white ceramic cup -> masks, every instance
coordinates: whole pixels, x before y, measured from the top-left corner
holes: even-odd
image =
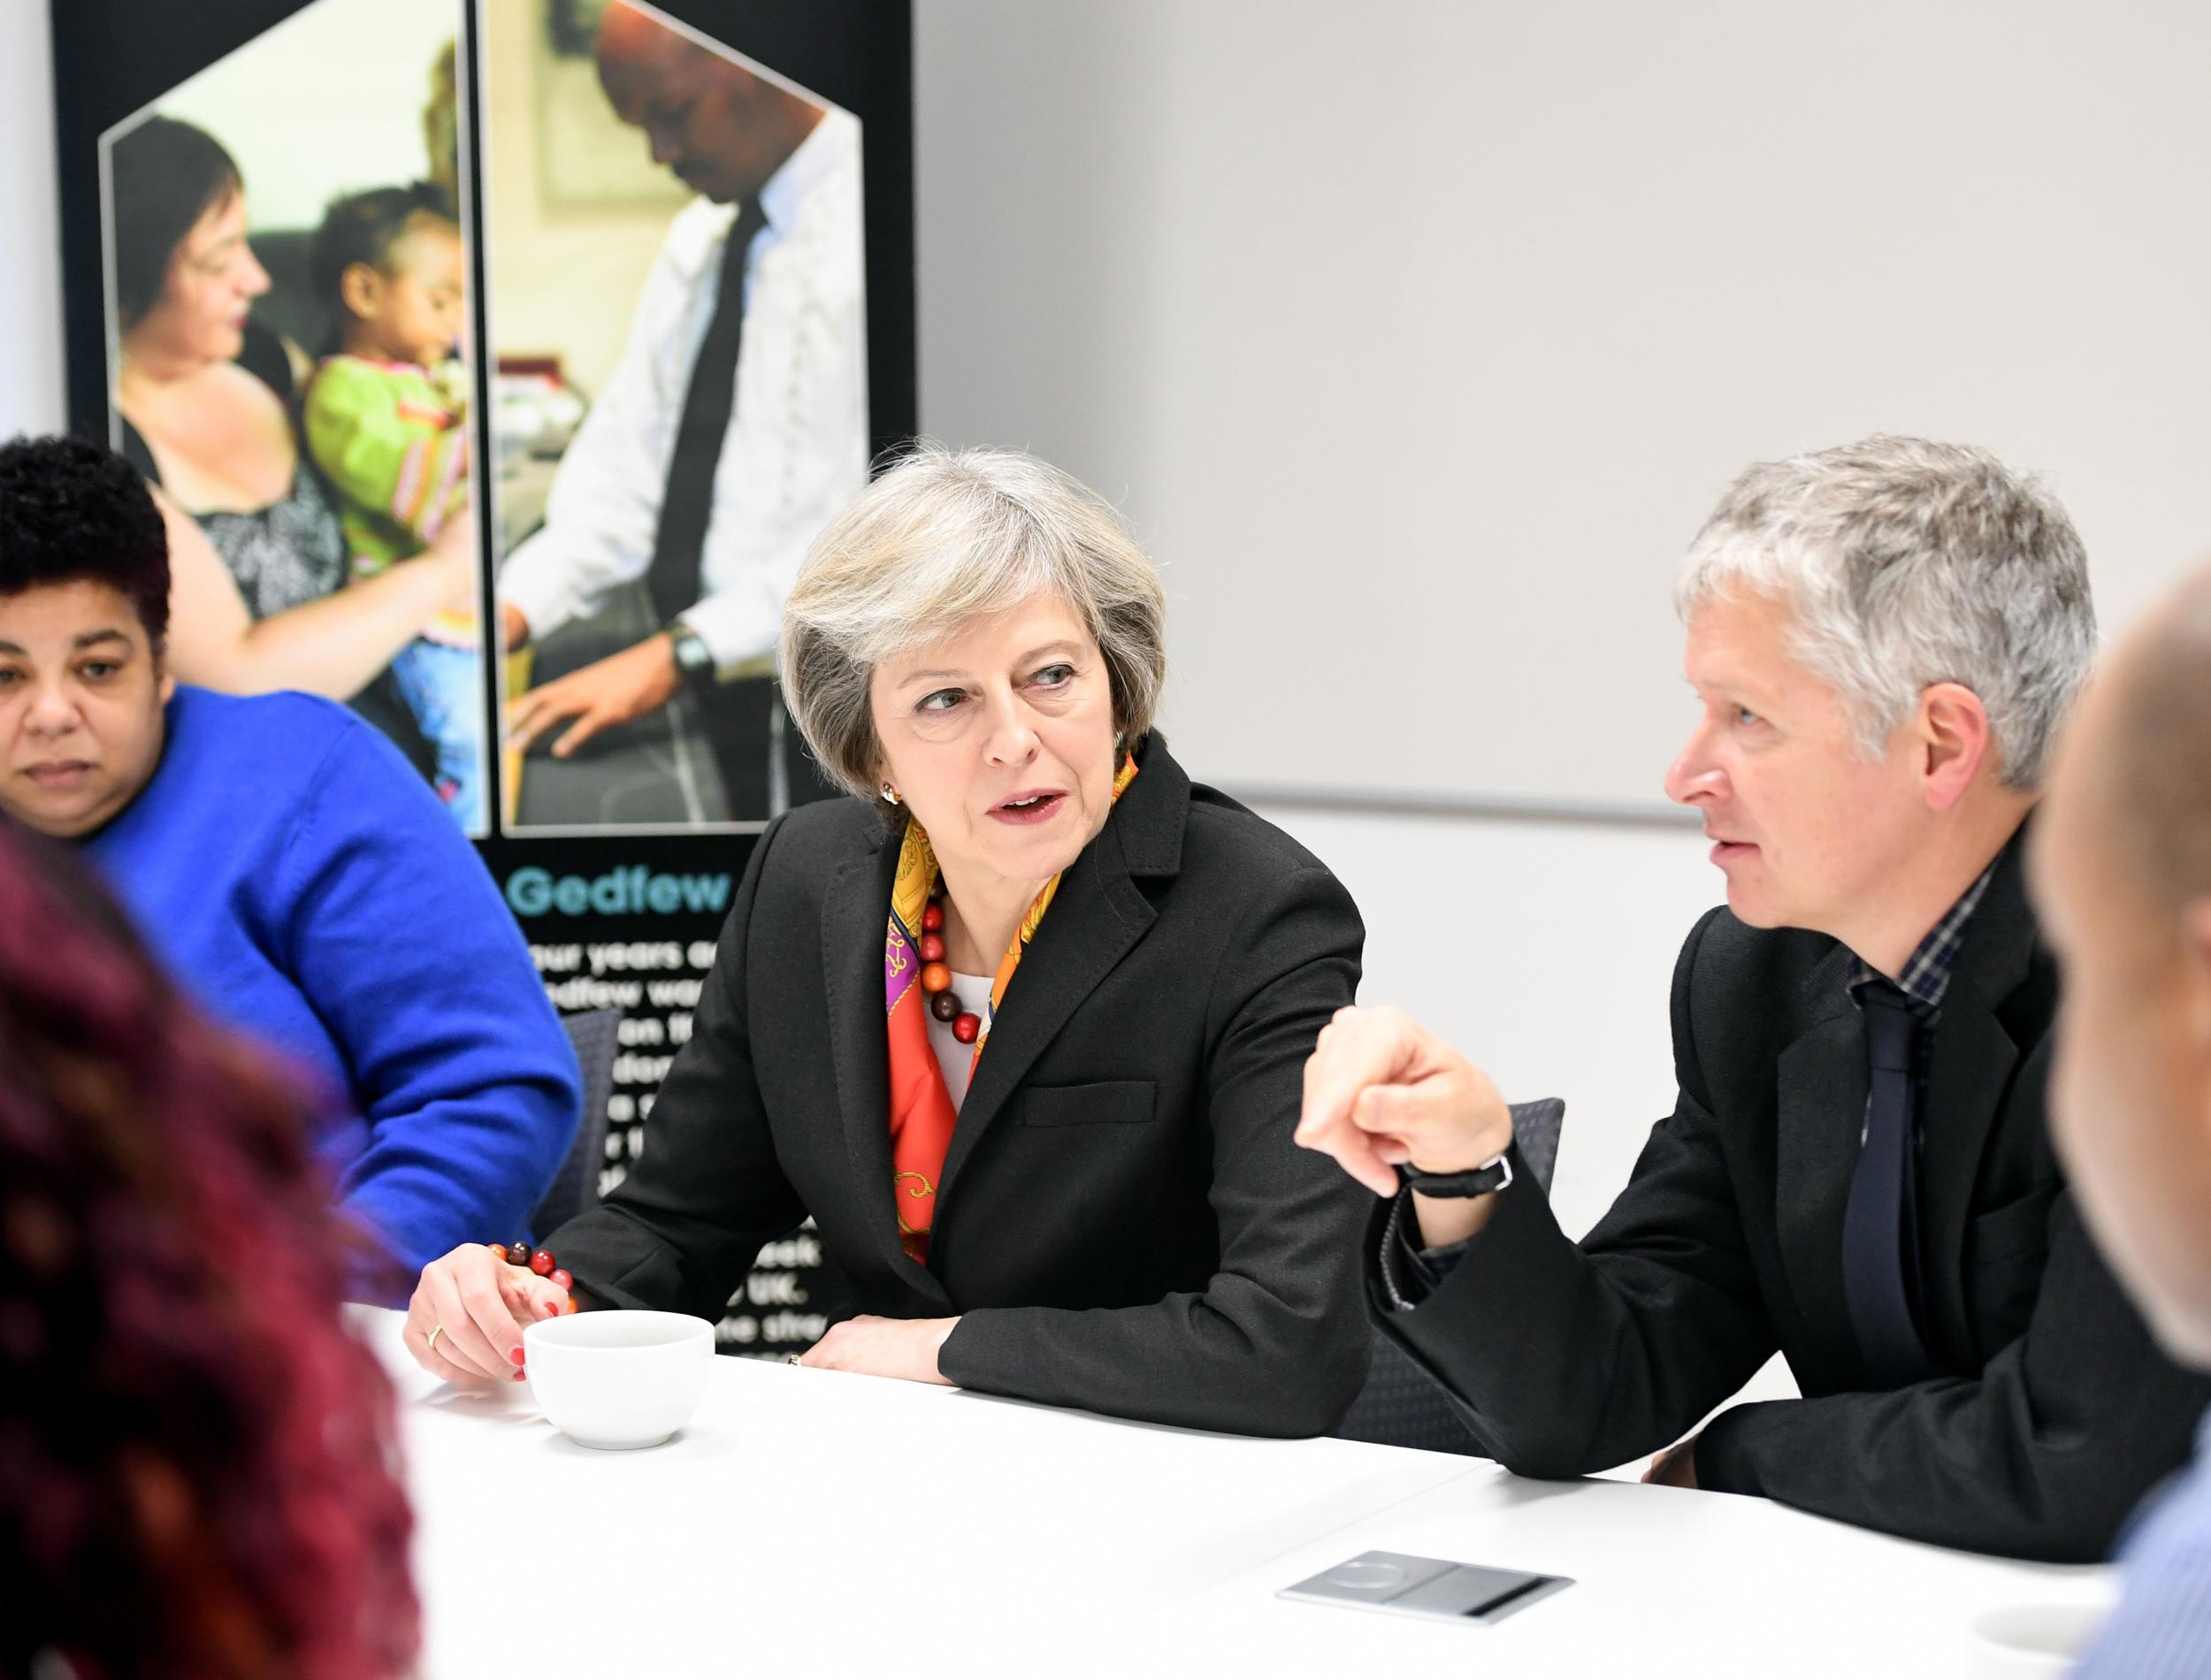
[[[667,1439],[692,1417],[702,1397],[714,1355],[714,1326],[706,1319],[671,1312],[606,1309],[531,1323],[524,1331],[525,1366],[532,1392],[547,1419],[579,1445],[601,1449],[627,1449],[654,1446]]]
[[[2051,1680],[2070,1674],[2092,1635],[2109,1611],[2108,1604],[2013,1604],[1985,1611],[1972,1620],[1970,1635],[1973,1680]]]

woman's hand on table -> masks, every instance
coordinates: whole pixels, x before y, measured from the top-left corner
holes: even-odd
[[[472,1385],[522,1378],[523,1327],[562,1313],[569,1293],[524,1267],[509,1264],[484,1243],[462,1245],[424,1269],[407,1310],[402,1340],[418,1364],[442,1379]]]
[[[949,1386],[937,1366],[937,1353],[960,1321],[957,1317],[904,1320],[861,1315],[831,1326],[821,1340],[798,1359],[800,1364]]]

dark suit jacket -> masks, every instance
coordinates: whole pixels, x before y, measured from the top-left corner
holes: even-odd
[[[1364,932],[1354,905],[1325,867],[1276,829],[1184,775],[1156,737],[1105,829],[1068,869],[1005,999],[960,1116],[937,1197],[927,1270],[901,1250],[892,1204],[882,956],[898,844],[872,808],[851,798],[796,808],[768,829],[750,860],[686,1043],[660,1088],[637,1165],[609,1199],[547,1239],[585,1291],[610,1304],[670,1308],[716,1318],[761,1247],[813,1215],[827,1255],[849,1278],[857,1310],[899,1317],[960,1316],[938,1359],[945,1377],[973,1388],[1159,1421],[1259,1434],[1317,1434],[1338,1421],[1362,1383],[1369,1348],[1355,1247],[1367,1195],[1326,1159],[1292,1144],[1305,1059],[1332,1012],[1353,999]]]
[[[2211,1386],[2163,1358],[2090,1242],[2051,1150],[2044,1109],[2058,980],[2024,894],[2021,836],[2008,847],[1969,928],[1927,1051],[1920,1114],[1922,1232],[1929,1340],[1943,1376],[1894,1392],[1871,1392],[1845,1305],[1841,1230],[1869,1087],[1864,1030],[1847,986],[1855,959],[1832,938],[1801,931],[1754,931],[1719,908],[1700,921],[1679,956],[1672,996],[1678,1106],[1654,1131],[1626,1191],[1579,1248],[1564,1236],[1533,1180],[1520,1178],[1434,1294],[1409,1312],[1376,1311],[1382,1328],[1455,1393],[1474,1432],[1507,1466],[1529,1476],[1566,1477],[1618,1464],[1669,1445],[1734,1392],[1779,1347],[1805,1397],[1733,1408],[1704,1429],[1695,1455],[1702,1486],[1757,1494],[1867,1527],[1988,1553],[2069,1562],[2104,1557],[2123,1517],[2154,1482],[2183,1462]]]

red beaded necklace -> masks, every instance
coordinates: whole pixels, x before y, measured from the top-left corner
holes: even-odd
[[[922,964],[919,976],[932,1016],[940,1022],[950,1022],[954,1037],[962,1044],[974,1044],[983,1026],[979,1016],[963,1010],[956,995],[952,990],[952,973],[946,960],[947,948],[942,931],[945,920],[944,888],[940,879],[922,914],[919,952]]]

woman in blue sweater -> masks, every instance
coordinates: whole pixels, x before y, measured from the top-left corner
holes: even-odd
[[[237,698],[175,684],[161,667],[170,584],[164,525],[142,482],[123,460],[80,439],[46,439],[0,447],[0,810],[34,830],[82,843],[165,961],[209,1012],[260,1039],[319,1087],[317,1149],[345,1209],[367,1226],[409,1276],[463,1241],[521,1231],[558,1167],[578,1126],[580,1100],[575,1058],[489,875],[436,799],[390,745],[342,706],[298,693]]]

